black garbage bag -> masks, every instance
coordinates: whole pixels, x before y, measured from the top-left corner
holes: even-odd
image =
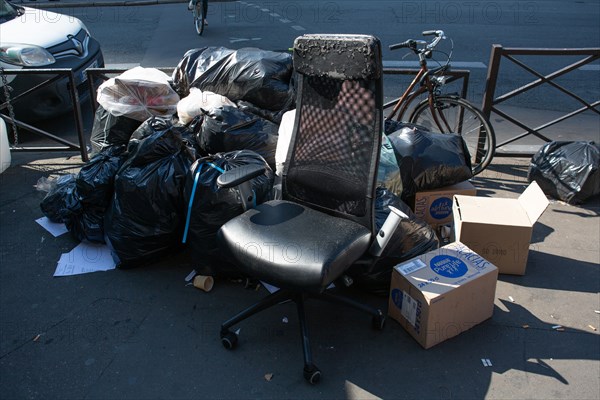
[[[59,223],[64,223],[70,233],[76,240],[81,241],[85,240],[103,243],[103,215],[104,209],[91,206],[87,208],[78,192],[77,179],[74,174],[68,174],[58,177],[54,183],[52,188],[47,194],[40,205],[43,212],[51,221]]]
[[[241,100],[236,103],[239,110],[258,116],[267,120],[277,125],[280,125],[284,113],[292,107],[285,107],[281,110],[277,111],[266,110],[258,107],[251,103],[246,101]]]
[[[528,182],[536,181],[545,194],[571,204],[580,204],[600,193],[600,145],[594,142],[584,141],[554,141],[546,144],[532,157],[528,172]]]
[[[92,157],[107,147],[115,145],[126,145],[134,131],[140,126],[141,122],[124,116],[115,116],[110,113],[101,106],[97,107],[92,127],[91,137]]]
[[[394,149],[400,169],[403,187],[402,200],[411,206],[414,202],[414,196],[419,191],[435,189],[455,184],[473,178],[471,167],[469,152],[463,139],[460,135],[432,133],[413,125],[404,127],[388,135]]]
[[[388,206],[393,206],[407,215],[410,219],[402,219],[400,223],[378,261],[374,265],[367,267],[358,264],[351,267],[347,273],[353,280],[357,287],[377,294],[388,295],[393,267],[398,264],[435,249],[439,248],[439,241],[433,228],[418,218],[400,198],[387,189],[378,187],[376,193],[375,212],[376,228],[380,229],[390,212]]]
[[[252,103],[258,107],[269,110],[281,110],[289,106],[293,100],[293,92],[290,88],[290,82],[293,70],[291,54],[282,52],[276,52],[252,48],[245,48],[234,50],[222,47],[205,47],[188,51],[173,72],[172,81],[175,89],[182,98],[187,96],[191,87],[210,91],[225,96],[232,101],[244,100]]]
[[[80,210],[80,212],[72,213],[64,222],[72,237],[79,241],[87,241],[99,243],[105,243],[104,236],[104,209],[96,208],[95,207],[87,208],[84,205]]]
[[[106,147],[81,168],[76,178],[76,184],[80,199],[86,208],[95,207],[101,212],[108,206],[114,190],[114,179],[117,172],[121,167],[126,157],[126,145],[117,145],[115,146]]]
[[[130,155],[115,177],[115,191],[105,219],[105,238],[119,267],[124,268],[134,267],[178,248],[183,226],[184,211],[183,190],[187,173],[194,160],[195,154],[182,137],[178,129],[168,120],[156,118],[147,125],[155,129],[154,133],[141,139],[132,139],[135,145],[129,145]]]
[[[251,150],[262,156],[273,169],[275,165],[275,154],[278,136],[278,125],[260,117],[231,106],[223,106],[208,111],[204,117],[200,131],[197,136],[197,141],[200,149],[209,154],[242,150]]]
[[[200,129],[203,118],[201,117],[195,119],[187,125],[180,124],[173,118],[151,117],[142,123],[132,134],[127,147],[128,153],[134,153],[138,145],[146,138],[153,135],[158,131],[171,130],[180,136],[182,140],[188,148],[189,151],[194,151],[194,159],[197,158],[200,149],[197,145],[196,140],[196,136]],[[143,164],[148,161],[140,159],[137,161]],[[151,153],[150,158],[154,157]]]
[[[241,276],[232,263],[226,261],[225,255],[220,252],[216,239],[217,232],[224,223],[243,213],[243,206],[237,188],[221,188],[217,186],[217,179],[225,171],[245,165],[259,165],[267,167],[265,173],[251,180],[256,205],[268,200],[273,185],[274,173],[263,158],[257,153],[247,150],[227,152],[199,159],[194,163],[187,177],[185,188],[185,198],[187,211],[186,224],[182,240],[188,247],[189,255],[197,266],[196,269],[200,274],[218,276]]]
[[[59,223],[63,223],[71,214],[79,212],[81,208],[81,203],[77,191],[75,174],[66,174],[58,177],[52,182],[52,186],[43,199],[40,204],[41,210],[46,217],[53,222]]]

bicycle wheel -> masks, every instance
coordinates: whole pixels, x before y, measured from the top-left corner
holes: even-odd
[[[197,0],[193,12],[194,24],[196,31],[198,35],[202,35],[204,28],[204,23],[206,15],[206,11],[207,5],[206,0]]]
[[[491,162],[494,154],[496,143],[495,135],[492,127],[481,111],[462,98],[454,96],[437,96],[435,101],[434,108],[439,125],[434,118],[427,99],[420,102],[415,108],[408,121],[422,126],[433,132],[461,134],[469,151],[473,174],[475,175],[483,171]]]

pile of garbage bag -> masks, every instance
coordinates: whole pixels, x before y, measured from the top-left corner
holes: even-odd
[[[251,181],[254,202],[258,204],[275,197],[281,190],[274,190],[275,169],[281,176],[293,127],[295,92],[291,54],[248,48],[233,50],[218,46],[188,50],[170,77],[157,69],[137,67],[107,81],[98,88],[97,97],[99,104],[91,130],[92,158],[77,174],[63,176],[48,182],[41,209],[52,221],[64,222],[75,239],[107,243],[119,268],[135,267],[154,261],[157,257],[184,249],[198,272],[204,275],[238,277],[240,273],[217,248],[217,232],[222,225],[244,211],[243,202],[238,188],[220,188],[216,182],[223,172],[245,165],[261,165],[265,172]],[[373,291],[387,292],[393,265],[439,247],[434,229],[416,217],[410,209],[410,199],[418,191],[450,185],[472,178],[469,154],[460,136],[433,134],[421,127],[388,121],[383,132],[377,177],[376,222],[378,229],[389,214],[389,205],[401,209],[408,217],[402,221],[381,258],[367,268],[356,265],[349,272],[358,286]]]

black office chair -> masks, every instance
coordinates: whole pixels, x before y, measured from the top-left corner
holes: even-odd
[[[378,256],[399,220],[399,216],[393,216],[378,233],[374,227],[374,198],[382,128],[382,72],[380,42],[375,37],[360,35],[306,35],[296,39],[294,46],[294,67],[299,76],[296,115],[286,166],[283,172],[283,199],[269,201],[249,210],[223,225],[218,235],[221,246],[230,254],[245,274],[278,287],[278,291],[223,323],[220,334],[224,347],[232,349],[239,338],[229,329],[241,321],[271,306],[291,300],[296,303],[301,329],[304,354],[304,376],[311,384],[319,381],[321,373],[312,360],[304,304],[308,297],[351,306],[371,314],[374,328],[383,329],[385,318],[382,311],[330,293],[325,289],[362,257],[369,263]],[[242,171],[232,170],[221,176],[220,184],[227,187],[237,185],[244,180]],[[260,171],[249,171],[256,176]]]

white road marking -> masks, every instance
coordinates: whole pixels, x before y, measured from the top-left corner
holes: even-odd
[[[230,43],[242,42],[249,41],[258,41],[263,39],[261,38],[256,37],[254,38],[244,38],[230,37],[229,39]]]
[[[394,68],[411,68],[413,67],[418,68],[419,66],[419,61],[407,61],[387,60],[383,60],[383,67]],[[481,62],[450,61],[451,67],[456,68],[468,68],[475,69],[479,68],[486,69],[487,65]],[[435,67],[435,63],[430,63],[431,68]]]

